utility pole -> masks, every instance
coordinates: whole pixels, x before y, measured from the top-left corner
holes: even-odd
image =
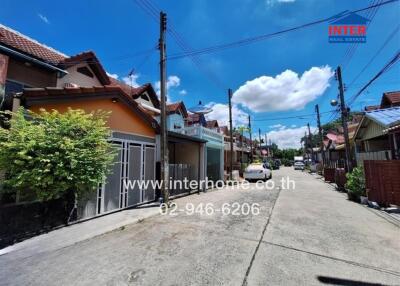
[[[324,167],[325,159],[325,153],[324,148],[323,137],[321,124],[320,117],[319,107],[318,103],[315,107],[315,108],[317,115],[317,121],[319,133],[320,141],[320,150],[322,158],[322,167]]]
[[[348,114],[348,110],[345,104],[344,95],[344,89],[342,79],[341,68],[342,67],[338,66],[336,72],[336,77],[337,75],[339,94],[340,102],[341,116],[342,124],[345,140],[346,162],[348,172],[352,172],[352,161],[350,147],[350,142],[349,138],[347,122]]]
[[[160,161],[161,179],[162,183],[161,187],[161,191],[164,203],[168,204],[169,198],[169,171],[168,148],[166,116],[166,45],[165,41],[166,27],[167,22],[166,13],[160,11],[160,37],[159,41],[160,59],[160,87],[161,109],[160,123],[161,127],[160,142],[160,147],[161,163]]]
[[[267,133],[265,133],[265,141],[267,153],[267,156],[270,157],[269,148],[268,146]]]
[[[312,137],[310,129],[310,125],[311,124],[307,123],[309,136],[309,147],[311,150],[312,161],[315,161],[313,160],[314,158],[313,150]]]
[[[229,172],[230,176],[230,180],[233,180],[233,173],[232,175],[233,169],[233,136],[232,111],[231,99],[232,95],[232,90],[230,89],[228,89],[229,107],[229,115],[230,141],[230,170]]]
[[[248,115],[248,124],[250,136],[250,147],[251,151],[250,156],[250,161],[252,164],[253,160],[253,148],[252,135],[251,124],[250,115]]]

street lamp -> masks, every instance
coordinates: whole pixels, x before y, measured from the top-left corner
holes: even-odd
[[[338,105],[338,101],[334,99],[330,101],[331,106],[335,107],[336,106]]]

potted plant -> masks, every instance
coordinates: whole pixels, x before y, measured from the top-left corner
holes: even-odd
[[[346,188],[349,200],[360,202],[360,198],[361,196],[365,196],[366,191],[365,188],[365,180],[364,173],[362,167],[356,167],[358,168],[354,168],[352,172],[347,174],[346,177],[347,177]]]

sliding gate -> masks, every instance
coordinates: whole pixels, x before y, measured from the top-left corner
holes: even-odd
[[[104,183],[99,185],[96,198],[92,198],[87,201],[80,207],[79,218],[82,219],[111,212],[155,200],[155,190],[150,182],[155,180],[155,144],[146,142],[117,139],[112,139],[112,143],[116,150],[117,154],[109,174]],[[143,182],[149,182],[147,186],[143,185]]]

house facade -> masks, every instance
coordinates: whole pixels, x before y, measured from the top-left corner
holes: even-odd
[[[153,118],[142,111],[136,102],[118,87],[103,87],[88,88],[79,87],[69,88],[37,88],[25,89],[21,97],[21,104],[32,111],[37,113],[41,107],[49,110],[54,109],[64,113],[68,108],[81,109],[87,112],[93,112],[97,110],[106,110],[111,112],[107,122],[111,132],[110,141],[118,152],[110,174],[88,200],[80,201],[78,215],[80,219],[91,217],[152,201],[156,199],[156,190],[150,185],[145,189],[136,184],[134,188],[126,188],[123,182],[127,180],[133,181],[155,180],[156,154],[156,135],[159,130],[158,124]]]
[[[398,125],[400,121],[400,106],[375,110],[366,112],[358,128],[355,133],[355,140],[357,163],[362,164],[364,160],[384,160],[397,159],[399,152],[399,142]]]
[[[158,169],[157,165],[160,160],[159,143],[159,126],[157,120],[160,114],[160,102],[151,84],[147,84],[137,87],[130,86],[108,76],[105,70],[94,52],[88,51],[69,56],[7,27],[0,25],[0,90],[2,97],[1,110],[15,110],[23,106],[35,112],[41,108],[54,109],[62,112],[70,108],[91,112],[99,109],[112,112],[107,123],[111,131],[110,141],[117,149],[117,157],[111,173],[89,200],[80,202],[79,217],[85,218],[103,214],[154,200],[159,194],[153,188],[130,190],[123,188],[123,180],[148,180],[157,178]],[[175,180],[184,178],[202,180],[207,177],[211,180],[223,179],[224,157],[224,136],[214,127],[219,124],[214,120],[208,129],[204,115],[188,114],[183,102],[168,105],[167,119],[169,150],[170,172]],[[185,191],[181,189],[172,194],[179,194]]]
[[[169,131],[196,138],[202,140],[205,144],[200,151],[200,160],[202,163],[200,172],[200,176],[203,180],[206,176],[210,180],[216,181],[225,179],[223,175],[224,161],[223,153],[224,147],[223,134],[212,128],[207,128],[207,121],[203,114],[188,114],[184,106],[183,102],[182,102],[169,105],[168,115]]]
[[[100,110],[111,111],[107,123],[111,131],[110,140],[117,150],[117,155],[110,174],[88,200],[79,200],[78,218],[87,218],[155,200],[157,191],[151,186],[145,189],[137,185],[132,189],[124,188],[123,181],[128,180],[154,180],[156,173],[156,137],[160,130],[157,122],[143,106],[153,106],[154,110],[158,107],[155,93],[150,84],[130,89],[128,93],[119,86],[108,76],[94,52],[84,52],[74,56],[68,56],[42,44],[5,26],[0,26],[0,67],[3,85],[3,110],[15,110],[21,105],[36,113],[40,108],[53,109],[63,112],[69,108],[80,109],[89,112]]]

